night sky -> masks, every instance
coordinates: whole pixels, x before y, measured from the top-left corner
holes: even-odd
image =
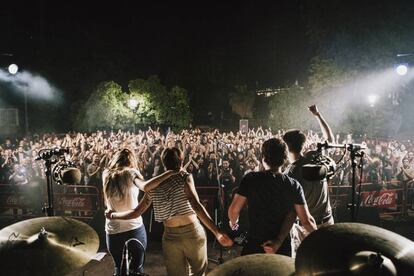
[[[13,60],[22,68],[41,75],[62,91],[67,106],[74,102],[86,99],[91,90],[101,81],[114,80],[126,89],[129,79],[146,78],[151,75],[157,75],[166,86],[178,85],[188,89],[192,107],[203,114],[212,109],[228,108],[226,94],[235,84],[246,84],[252,89],[278,87],[306,80],[309,64],[314,50],[307,35],[307,23],[305,17],[310,1],[301,0],[281,1],[215,1],[171,1],[164,3],[160,1],[113,1],[108,3],[87,1],[42,1],[19,2],[10,0],[2,4],[0,15],[1,40],[0,53],[14,53]],[[4,67],[12,59],[1,55],[1,63]],[[212,95],[222,101],[205,104]],[[331,7],[333,12],[340,12],[341,7]],[[323,6],[323,1],[315,1],[315,5]]]

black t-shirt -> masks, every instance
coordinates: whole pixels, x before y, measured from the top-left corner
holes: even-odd
[[[294,204],[305,205],[305,200],[303,190],[298,181],[283,174],[274,174],[268,170],[263,172],[253,172],[249,173],[242,179],[239,189],[237,193],[247,198],[248,202],[249,231],[248,236],[253,239],[262,240],[274,239],[277,235],[287,214],[294,208]]]

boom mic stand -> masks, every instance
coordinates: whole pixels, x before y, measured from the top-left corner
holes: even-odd
[[[52,158],[54,157],[62,155],[65,153],[68,153],[69,149],[63,149],[57,148],[55,149],[43,149],[39,151],[38,155],[39,156],[34,159],[37,160],[44,160],[45,162],[45,172],[47,183],[47,193],[48,199],[47,206],[42,207],[42,212],[46,214],[48,216],[54,216],[53,201],[53,193],[52,170],[52,165],[56,163],[57,162],[56,158]]]
[[[362,159],[364,155],[364,152],[360,150],[367,148],[363,145],[357,144],[346,144],[342,145],[338,144],[328,144],[328,142],[326,142],[322,144],[318,142],[317,148],[318,146],[318,151],[321,151],[323,147],[324,148],[328,149],[329,148],[341,148],[346,150],[350,152],[352,172],[351,201],[347,206],[350,210],[351,222],[356,222],[356,219],[357,220],[355,211],[356,209],[355,199],[356,191],[356,167],[358,166],[356,161],[356,157],[360,157],[360,164],[362,164]]]

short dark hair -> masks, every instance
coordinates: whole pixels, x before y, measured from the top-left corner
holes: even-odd
[[[272,138],[265,141],[262,146],[262,158],[263,156],[265,162],[270,166],[275,166],[279,167],[281,166],[286,162],[287,158],[287,147],[286,145],[281,139],[277,138]]]
[[[181,167],[183,159],[183,154],[181,150],[175,147],[171,147],[173,148],[168,148],[164,149],[161,155],[162,162],[164,166],[167,170],[179,170]]]
[[[306,137],[304,133],[297,129],[287,131],[283,136],[283,140],[287,145],[289,149],[289,151],[299,153],[301,152],[306,141]]]

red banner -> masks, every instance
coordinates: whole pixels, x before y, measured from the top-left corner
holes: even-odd
[[[382,190],[380,191],[362,192],[361,195],[361,206],[369,207],[390,208],[396,208],[397,206],[396,202],[397,200],[397,190]]]
[[[55,194],[54,197],[54,209],[56,210],[87,211],[95,210],[96,208],[92,203],[92,196],[90,195],[72,194]]]

